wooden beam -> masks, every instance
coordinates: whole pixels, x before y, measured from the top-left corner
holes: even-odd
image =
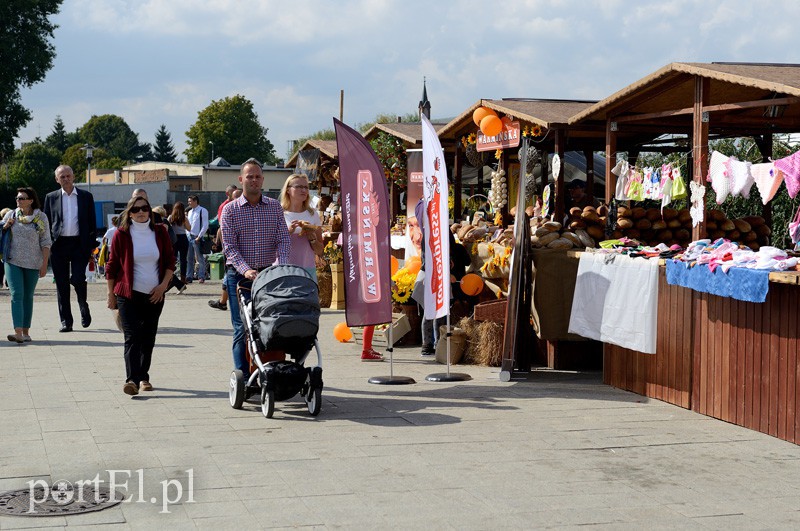
[[[555,215],[554,220],[558,222],[562,222],[564,216],[566,200],[566,189],[564,183],[564,149],[566,142],[566,131],[562,129],[555,129],[555,152],[559,157],[559,168],[553,168],[554,176],[557,172],[557,177],[555,181],[555,194],[554,209]]]
[[[762,162],[769,162],[773,154],[773,136],[769,134],[761,136],[760,141],[756,141],[762,156]],[[773,208],[773,202],[770,201],[762,207],[762,216],[765,220],[767,226],[772,228]]]
[[[725,112],[741,110],[758,107],[763,107],[785,105],[800,103],[800,97],[785,97],[787,98],[768,99],[734,103],[713,105],[704,107],[705,112]],[[651,113],[617,116],[613,118],[616,122],[620,123],[642,121],[661,118],[685,115],[692,115],[694,112],[694,106],[678,109]]]
[[[693,182],[705,186],[704,178],[708,170],[708,150],[709,120],[708,115],[704,116],[704,105],[709,99],[709,93],[710,79],[699,76],[695,76],[695,100],[693,116]],[[692,230],[692,239],[696,241],[706,237],[706,223],[704,214],[704,220]]]
[[[605,200],[606,204],[610,204],[614,193],[616,189],[616,176],[611,171],[612,167],[616,164],[617,140],[617,132],[611,128],[612,121],[609,118],[606,123],[606,145],[605,149],[606,153],[605,178],[606,187],[605,190]]]

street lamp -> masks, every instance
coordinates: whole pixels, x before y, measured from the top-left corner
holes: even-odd
[[[87,180],[86,178],[87,186],[87,191],[91,191],[90,177],[91,175],[91,163],[93,159],[93,152],[94,146],[87,143],[82,147],[80,149],[85,151],[85,154],[87,162]]]
[[[212,141],[207,142],[211,145],[211,162],[215,161],[214,160],[214,145],[213,141]]]

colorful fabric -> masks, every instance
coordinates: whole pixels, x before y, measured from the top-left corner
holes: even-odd
[[[721,269],[713,273],[706,265],[698,265],[690,268],[687,263],[667,259],[666,266],[666,279],[668,284],[686,287],[697,291],[754,303],[764,303],[769,289],[769,271],[733,267],[725,274]]]
[[[775,167],[783,173],[789,195],[792,199],[796,196],[800,190],[800,152],[795,152],[795,153],[787,157],[778,160],[774,162]]]
[[[765,205],[774,197],[783,181],[783,173],[776,169],[771,161],[767,163],[755,164],[750,167],[751,174],[762,198],[762,203]]]

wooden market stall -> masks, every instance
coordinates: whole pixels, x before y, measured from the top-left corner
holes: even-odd
[[[654,356],[606,344],[603,370],[606,383],[800,444],[800,272],[772,273],[765,303],[744,302],[667,284],[663,267],[659,274],[657,349]],[[612,160],[623,151],[633,161],[639,152],[671,148],[629,141],[637,135],[673,134],[672,149],[690,145],[688,166],[695,182],[705,184],[709,160],[709,139],[753,137],[765,162],[772,154],[772,134],[800,132],[800,65],[711,63],[672,63],[573,116],[568,123],[604,127],[607,159]],[[614,192],[616,178],[606,166],[607,200]],[[693,239],[706,237],[705,221],[694,228]],[[764,218],[771,219],[771,203],[764,207]]]

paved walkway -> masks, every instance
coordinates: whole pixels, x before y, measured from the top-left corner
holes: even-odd
[[[800,447],[761,434],[602,385],[600,375],[536,371],[526,379],[501,384],[495,368],[458,366],[474,378],[465,383],[431,383],[424,376],[444,367],[417,358],[417,348],[397,350],[394,374],[415,377],[417,385],[380,386],[367,383],[368,377],[388,374],[389,363],[360,363],[356,345],[333,342],[332,327],[344,318],[342,311],[323,311],[320,336],[324,347],[325,388],[321,415],[312,419],[299,399],[277,405],[274,419],[264,419],[254,401],[238,412],[230,408],[226,395],[230,361],[228,314],[209,308],[205,302],[219,290],[219,284],[192,285],[186,295],[170,297],[162,317],[151,377],[156,391],[132,399],[121,392],[124,372],[120,335],[104,305],[104,285],[91,285],[92,328],[59,335],[53,284],[44,281],[37,294],[31,345],[0,344],[0,491],[27,488],[29,481],[108,479],[108,470],[130,470],[132,475],[123,491],[136,499],[96,513],[63,517],[0,517],[0,529],[37,526],[110,528],[231,529],[297,527],[363,529],[502,529],[593,526],[607,528],[767,528],[800,528]],[[162,481],[180,480],[184,498],[162,514]],[[8,292],[0,293],[0,321],[11,330]],[[193,502],[186,500],[191,482]]]

